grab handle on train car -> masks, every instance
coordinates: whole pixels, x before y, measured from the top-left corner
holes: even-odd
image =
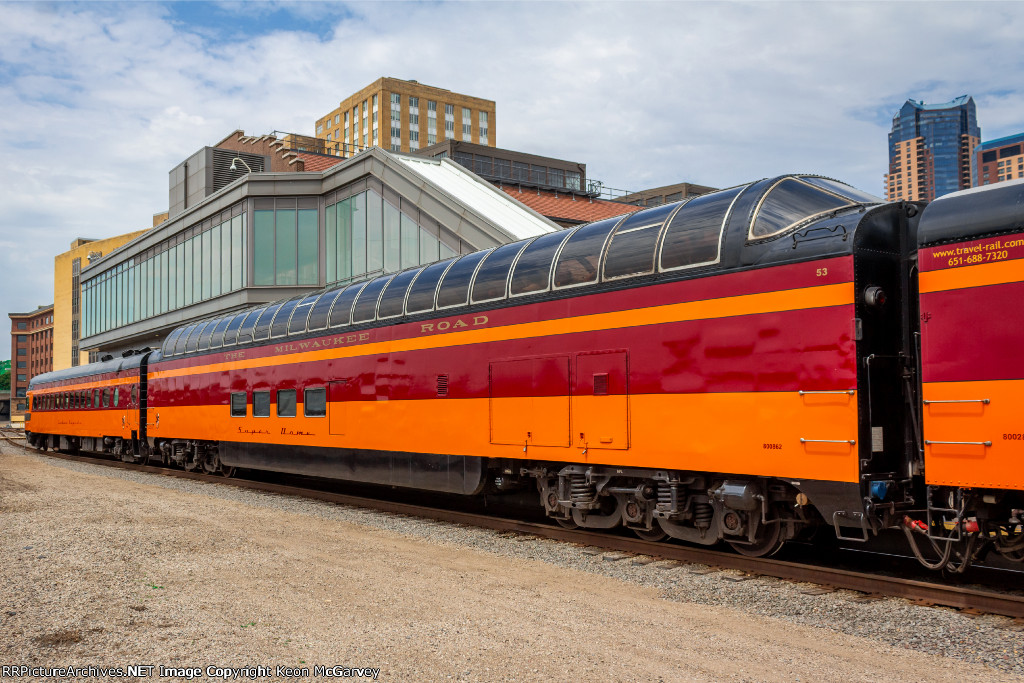
[[[855,445],[856,441],[852,439],[850,440],[834,440],[814,439],[810,439],[800,438],[800,443],[829,443],[844,444]]]
[[[971,403],[991,404],[991,400],[987,398],[982,399],[974,399],[952,400],[923,400],[924,405],[937,404],[948,404]]]
[[[992,446],[992,441],[987,441],[982,442],[978,441],[935,441],[925,440],[925,445],[982,445],[988,447]]]
[[[850,389],[852,390],[828,391],[813,391],[799,390],[798,394],[802,396],[805,395],[834,395],[838,394],[845,395],[854,395],[856,390]]]

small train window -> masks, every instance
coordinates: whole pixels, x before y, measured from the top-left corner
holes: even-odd
[[[571,235],[561,249],[553,274],[553,285],[555,289],[577,286],[597,281],[599,263],[607,237],[623,217],[615,217],[582,226]]]
[[[516,263],[510,282],[510,296],[517,296],[531,293],[547,291],[550,287],[550,278],[552,262],[560,246],[575,231],[572,229],[558,231],[539,237],[527,246]]]
[[[220,348],[223,344],[224,334],[227,327],[234,316],[229,315],[220,319],[215,326],[210,342],[209,348],[211,349]]]
[[[447,270],[438,287],[436,308],[440,309],[468,304],[469,297],[469,287],[476,269],[480,262],[491,251],[483,251],[464,255]]]
[[[253,335],[254,341],[261,341],[269,338],[271,323],[275,315],[282,306],[284,302],[278,302],[266,308],[259,318],[254,330]]]
[[[473,282],[471,301],[475,303],[502,299],[506,297],[509,274],[516,258],[527,245],[528,241],[520,241],[499,247],[490,253],[479,268]]]
[[[184,328],[175,343],[174,351],[174,355],[180,355],[184,353],[187,340],[192,331],[197,327],[195,323]]]
[[[113,391],[113,405],[114,407],[118,407],[119,403],[119,388],[115,387]]]
[[[288,331],[288,323],[292,313],[303,297],[296,297],[284,303],[277,312],[271,325],[271,330],[270,334],[272,338],[286,335]]]
[[[102,391],[102,407],[106,408],[110,407],[110,388],[104,388]]]
[[[222,346],[232,346],[236,344],[238,335],[238,331],[248,312],[242,312],[232,317],[224,333],[224,337]]]
[[[356,298],[362,290],[369,283],[365,282],[361,282],[350,285],[336,299],[333,306],[330,311],[329,322],[330,327],[346,326],[350,323],[353,304]]]
[[[326,388],[316,388],[314,389],[306,389],[304,393],[304,415],[307,417],[326,417]]]
[[[748,236],[750,240],[762,239],[779,235],[793,227],[814,217],[840,208],[854,206],[853,201],[795,178],[784,178],[770,188],[755,209]]]
[[[173,331],[165,340],[161,348],[162,355],[165,357],[171,357],[174,353],[175,345],[177,340],[181,335],[185,329],[185,327],[179,327]]]
[[[208,322],[199,336],[197,351],[204,351],[209,350],[214,330],[219,322],[219,318]]]
[[[130,400],[133,405],[137,404],[138,400],[138,385],[133,384],[131,388]]]
[[[680,269],[719,262],[721,238],[728,215],[734,201],[745,188],[741,186],[693,198],[674,215],[666,229],[662,242],[659,266],[662,271]]]
[[[100,390],[94,388],[92,398],[92,408],[100,408]]]
[[[378,304],[377,315],[379,319],[399,316],[403,314],[406,295],[410,285],[416,276],[422,271],[418,267],[400,273],[393,278],[384,291]]]
[[[676,202],[631,214],[619,225],[611,238],[604,259],[604,276],[607,280],[653,273],[654,267],[658,241],[662,226],[668,217],[679,207],[680,203]]]
[[[270,417],[270,391],[253,391],[253,417]]]
[[[232,392],[230,396],[230,413],[231,417],[246,417],[247,409],[247,392]]]
[[[185,352],[189,353],[197,351],[199,338],[210,321],[203,321],[196,326],[189,335],[185,345]]]
[[[394,276],[386,275],[370,281],[362,290],[354,306],[352,317],[353,323],[372,321],[376,316],[376,309],[379,297],[381,293]]]
[[[307,319],[313,306],[321,296],[321,292],[317,292],[306,296],[295,308],[288,323],[288,334],[292,335],[305,333],[306,329]]]
[[[444,274],[454,261],[454,259],[447,260],[432,264],[423,269],[411,286],[406,303],[406,314],[421,312],[433,311],[437,286]]]
[[[296,390],[291,389],[287,390],[277,390],[277,415],[280,417],[296,417]]]
[[[252,333],[257,320],[265,310],[265,307],[249,311],[239,329],[238,335],[237,344],[250,343],[254,340]]]

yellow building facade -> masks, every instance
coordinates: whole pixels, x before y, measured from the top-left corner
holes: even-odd
[[[494,101],[458,93],[414,81],[383,77],[340,102],[338,107],[315,121],[316,138],[323,141],[326,153],[349,157],[370,147],[378,146],[391,151],[409,153],[449,139],[496,147],[496,106]]]
[[[60,370],[88,362],[88,352],[79,352],[78,341],[80,337],[81,301],[80,274],[90,263],[144,234],[146,229],[101,240],[81,238],[72,241],[70,250],[55,257],[54,264],[53,354],[52,370]],[[155,215],[154,224],[158,223]]]

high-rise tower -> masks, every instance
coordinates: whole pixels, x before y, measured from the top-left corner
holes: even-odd
[[[946,194],[972,186],[972,156],[974,148],[980,141],[980,129],[977,123],[975,103],[970,96],[965,95],[943,104],[931,105],[909,99],[893,118],[892,129],[889,135],[889,171],[884,177],[886,199],[891,200],[905,199],[929,201]]]

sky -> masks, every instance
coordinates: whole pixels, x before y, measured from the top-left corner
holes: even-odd
[[[937,104],[967,93],[975,98],[983,141],[1024,131],[1024,2],[844,2],[220,2],[0,2],[0,312],[26,312],[53,301],[53,258],[78,237],[104,238],[144,228],[168,206],[168,172],[189,155],[241,128],[250,135],[284,131],[313,134],[314,122],[347,96],[382,76],[409,79],[496,101],[495,134],[498,147],[583,162],[590,176],[615,189],[634,190],[681,182],[723,187],[789,172],[819,172],[881,195],[891,117],[908,98]],[[9,358],[9,334],[0,335],[0,359]]]

